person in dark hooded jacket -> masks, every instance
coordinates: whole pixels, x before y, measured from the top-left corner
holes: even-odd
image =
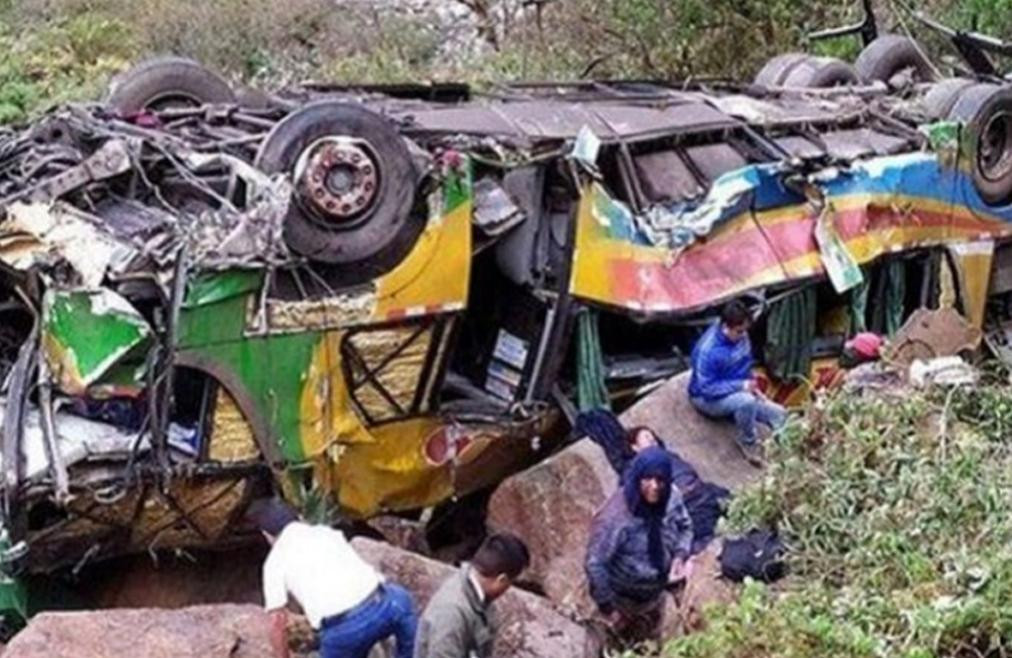
[[[689,553],[693,537],[692,524],[679,492],[673,484],[672,463],[666,451],[658,446],[640,451],[629,465],[621,486],[605,503],[593,520],[585,563],[591,596],[613,627],[620,632],[633,624],[641,625],[645,621],[651,632],[656,629],[663,597],[670,586],[681,577],[681,569]]]
[[[673,483],[680,493],[692,522],[693,536],[691,556],[702,552],[714,538],[717,524],[724,511],[725,502],[730,496],[730,492],[725,488],[702,479],[696,469],[671,448],[650,428],[643,426],[625,429],[612,412],[606,409],[595,409],[579,413],[575,425],[577,432],[588,437],[601,447],[609,463],[620,478],[624,477],[636,455],[645,449],[654,446],[662,447],[671,457]]]

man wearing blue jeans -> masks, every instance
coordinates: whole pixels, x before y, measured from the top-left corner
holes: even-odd
[[[705,416],[717,419],[732,418],[739,430],[738,445],[747,460],[758,467],[762,464],[757,438],[757,424],[761,423],[775,429],[783,425],[787,415],[783,407],[769,400],[760,392],[752,375],[753,361],[748,331],[752,322],[747,310],[740,301],[732,301],[722,311],[720,320],[712,325],[700,338],[694,347],[691,356],[692,370],[688,391],[692,405]]]
[[[414,652],[417,618],[411,595],[402,587],[384,581],[372,566],[360,558],[340,531],[324,525],[311,525],[300,521],[293,509],[277,499],[261,499],[252,503],[246,515],[260,530],[272,547],[263,566],[263,586],[265,606],[271,615],[271,641],[277,658],[288,658],[286,609],[290,595],[301,607],[309,622],[319,633],[321,658],[366,658],[373,646],[391,635],[396,638],[396,658],[411,658]]]

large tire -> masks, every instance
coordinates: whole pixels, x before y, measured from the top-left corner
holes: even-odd
[[[959,96],[948,115],[949,119],[964,123],[964,134],[969,146],[967,152],[970,158],[973,183],[978,193],[985,202],[991,205],[1002,205],[1012,201],[1012,88],[980,83],[966,88]]]
[[[292,176],[296,189],[284,226],[284,238],[292,250],[315,261],[347,269],[353,266],[365,279],[387,270],[401,260],[417,239],[425,220],[413,212],[419,176],[404,139],[387,119],[358,105],[329,100],[308,104],[289,115],[273,128],[261,146],[255,161],[256,166],[267,173],[284,172]],[[348,138],[365,143],[378,175],[370,202],[357,215],[337,218],[327,214],[319,204],[301,191],[310,170],[297,171],[307,154],[316,151],[325,140]],[[323,174],[326,180],[338,165],[334,165]]]
[[[911,38],[895,34],[886,34],[877,38],[861,51],[855,63],[855,68],[861,80],[867,83],[879,81],[888,83],[894,76],[906,70],[912,70],[914,82],[928,82],[935,78],[934,70],[922,51]]]
[[[147,109],[164,109],[170,107],[198,106],[213,103],[234,103],[236,99],[234,92],[225,80],[197,62],[186,58],[165,55],[145,61],[115,78],[106,96],[106,103],[121,114],[132,114]]]
[[[768,60],[756,75],[754,79],[754,84],[766,87],[773,87],[780,86],[793,68],[809,57],[807,53],[799,53],[795,52],[778,55]]]
[[[852,66],[836,58],[808,56],[792,67],[782,82],[782,86],[787,87],[814,88],[827,88],[839,86],[854,85],[859,83],[858,75]]]
[[[975,80],[964,78],[947,78],[932,85],[922,99],[921,104],[927,116],[933,120],[946,119],[962,92],[975,84]]]

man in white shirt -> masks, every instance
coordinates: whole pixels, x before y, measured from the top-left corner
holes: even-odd
[[[340,531],[323,525],[311,525],[301,521],[291,507],[276,499],[263,499],[252,502],[246,515],[248,520],[257,526],[272,547],[263,566],[263,587],[265,606],[271,613],[271,639],[278,658],[288,658],[286,608],[290,596],[300,605],[313,628],[319,631],[321,658],[366,658],[373,645],[392,635],[396,638],[397,658],[412,658],[414,647],[417,618],[411,595],[399,585],[385,582],[372,566],[360,558]]]

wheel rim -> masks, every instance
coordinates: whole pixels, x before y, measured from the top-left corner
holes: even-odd
[[[312,218],[330,228],[351,228],[363,222],[375,207],[378,199],[381,180],[381,172],[378,158],[373,148],[364,140],[343,136],[328,136],[313,142],[300,155],[295,166],[294,177],[300,203]]]
[[[977,165],[982,177],[991,182],[997,182],[1007,177],[1012,171],[1012,114],[1003,111],[996,113],[989,118],[982,131],[977,143]]]
[[[191,94],[181,91],[167,91],[154,96],[144,103],[144,108],[150,111],[155,112],[177,109],[191,109],[200,107],[204,104],[203,100]]]

